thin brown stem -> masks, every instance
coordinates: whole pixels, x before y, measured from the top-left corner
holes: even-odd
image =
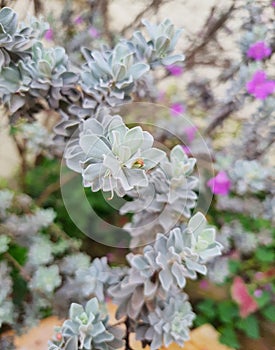
[[[125,324],[126,318],[123,318],[123,319],[111,325],[111,327],[114,327]]]
[[[36,201],[37,206],[41,206],[47,199],[51,194],[59,190],[61,186],[69,182],[77,176],[79,174],[73,173],[68,173],[62,177],[62,180],[59,180],[54,183],[50,184],[41,194]]]
[[[125,339],[125,350],[134,350],[130,345],[130,320],[128,316],[125,321],[126,330]]]
[[[107,0],[101,0],[100,4],[103,23],[104,34],[109,44],[112,44],[112,37],[111,32],[109,26],[110,21],[109,17],[109,13],[108,9],[109,5],[109,1]]]
[[[126,36],[124,35],[128,32],[127,31],[134,27],[138,27],[138,24],[145,15],[146,14],[152,10],[153,9],[155,13],[160,6],[162,4],[166,1],[162,0],[152,0],[150,4],[146,7],[139,13],[137,15],[132,22],[123,28],[121,32],[121,36]]]
[[[20,157],[21,164],[20,179],[20,183],[22,191],[24,191],[26,186],[26,177],[28,169],[26,154],[26,145],[24,140],[22,144],[21,144],[14,134],[12,136],[14,141],[19,155]]]
[[[24,280],[29,281],[31,280],[31,278],[24,269],[18,262],[14,257],[7,252],[5,254],[4,252],[4,257],[19,271],[21,276],[22,276]]]
[[[206,136],[207,135],[211,135],[212,132],[229,117],[233,111],[235,111],[237,107],[235,102],[232,101],[225,105],[217,112],[212,121],[209,125],[205,131]]]
[[[213,39],[220,28],[222,28],[230,16],[230,15],[235,9],[235,1],[231,6],[226,12],[221,14],[219,18],[215,20],[212,15],[216,12],[212,9],[205,23],[204,28],[205,28],[204,33],[200,33],[200,43],[193,47],[193,43],[192,45],[187,51],[185,63],[185,67],[189,69],[195,65],[196,64],[195,59],[195,58],[199,52],[203,51],[208,44]]]
[[[43,5],[41,1],[42,0],[33,0],[34,9],[34,13],[37,17],[38,14],[43,12]]]

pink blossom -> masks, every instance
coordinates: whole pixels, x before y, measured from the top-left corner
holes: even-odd
[[[259,281],[264,279],[265,277],[264,273],[260,271],[256,272],[254,276],[256,280],[258,280]]]
[[[179,103],[175,103],[170,106],[170,111],[173,116],[178,116],[180,114],[185,112],[185,108],[183,104]]]
[[[275,1],[272,1],[272,6],[275,7]]]
[[[112,253],[110,252],[106,254],[106,256],[108,260],[108,262],[114,262],[115,260],[115,255]]]
[[[188,142],[190,143],[194,140],[197,130],[198,129],[194,126],[192,126],[185,128],[184,131],[187,137]]]
[[[209,282],[205,279],[204,279],[200,281],[199,285],[201,289],[205,290],[209,288]]]
[[[230,259],[233,260],[240,260],[241,256],[240,257],[240,252],[238,250],[234,249],[233,249],[229,254]]]
[[[184,145],[181,146],[182,148],[186,154],[187,155],[191,155],[192,154],[191,150],[188,146]]]
[[[246,285],[242,278],[238,276],[236,276],[233,281],[233,283],[231,289],[231,294],[232,298],[239,306],[240,312],[240,316],[244,318],[254,312],[258,309],[258,305],[255,300],[251,297],[249,293]]]
[[[80,15],[78,16],[74,19],[74,23],[78,25],[82,24],[84,21],[82,16]]]
[[[213,194],[220,195],[226,195],[229,193],[231,186],[231,182],[227,175],[225,171],[220,171],[216,176],[212,178],[207,182],[207,186],[210,187],[211,190]]]
[[[46,40],[51,41],[53,40],[54,34],[53,30],[51,28],[49,29],[45,32],[44,37]]]
[[[247,57],[251,58],[255,60],[261,60],[269,56],[272,52],[271,48],[269,46],[268,47],[264,41],[260,41],[255,43],[250,46],[247,52]]]
[[[264,99],[269,95],[273,93],[275,89],[275,81],[269,80],[267,80],[266,74],[264,71],[260,70],[255,72],[252,78],[249,82],[247,82],[246,86],[248,93],[252,94],[255,98],[263,100]]]
[[[171,75],[176,76],[180,76],[183,72],[184,71],[182,67],[181,66],[173,65],[168,65],[170,66],[166,66],[166,68],[170,73]]]
[[[98,30],[94,27],[90,27],[88,31],[91,37],[94,38],[98,38],[100,34]]]
[[[106,297],[104,298],[106,303],[111,303],[112,301],[111,297],[110,297],[107,295],[108,296],[104,296]]]

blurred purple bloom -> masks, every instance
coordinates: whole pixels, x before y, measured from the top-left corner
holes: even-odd
[[[268,291],[272,291],[272,284],[269,283],[264,286],[264,290]]]
[[[170,66],[166,66],[166,68],[170,73],[171,75],[176,76],[180,76],[183,72],[184,71],[182,67],[181,66],[173,65],[168,65]]]
[[[263,293],[264,292],[260,289],[256,289],[254,292],[254,296],[257,298],[261,297]]]
[[[191,155],[192,154],[191,149],[187,146],[185,145],[181,145],[182,148],[186,154],[187,155]]]
[[[98,30],[94,27],[90,27],[88,31],[91,37],[94,38],[98,38],[100,34]]]
[[[78,16],[74,19],[74,23],[78,25],[82,24],[84,21],[83,17],[80,15]]]
[[[45,32],[44,37],[45,39],[49,41],[52,41],[53,39],[54,33],[52,29],[49,29]]]
[[[115,255],[112,253],[110,252],[106,254],[108,261],[109,262],[114,262],[115,260]]]
[[[210,187],[211,190],[213,194],[220,195],[226,195],[229,193],[231,186],[231,182],[227,175],[225,171],[220,171],[216,176],[212,178],[207,182],[207,186]]]
[[[275,7],[275,1],[272,1],[272,6]]]
[[[255,43],[250,46],[247,52],[247,57],[251,58],[255,60],[261,60],[269,56],[272,52],[271,48],[269,46],[268,47],[264,41],[260,41]]]
[[[194,126],[190,126],[192,127],[188,127],[184,129],[184,133],[186,134],[188,142],[190,143],[194,140],[197,130],[198,129]]]
[[[201,289],[205,290],[209,288],[209,282],[205,279],[204,279],[200,281],[199,285]]]
[[[252,78],[249,82],[247,82],[246,86],[248,93],[252,94],[255,98],[263,100],[264,99],[268,96],[268,95],[273,93],[275,89],[275,81],[271,80],[267,80],[265,71],[260,70],[255,72]]]
[[[173,116],[178,116],[180,114],[185,112],[185,108],[183,104],[179,103],[175,103],[170,106],[170,111]]]

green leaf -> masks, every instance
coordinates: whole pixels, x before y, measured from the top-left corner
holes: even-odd
[[[263,291],[261,296],[256,298],[255,299],[260,308],[264,307],[266,305],[270,302],[270,295],[267,291]]]
[[[233,323],[235,319],[238,315],[238,308],[236,304],[229,300],[228,300],[218,303],[217,308],[218,306],[218,314],[221,321],[225,323]]]
[[[275,252],[272,250],[266,247],[259,247],[256,252],[256,257],[259,261],[268,263],[272,263],[274,261],[275,257]]]
[[[13,34],[15,33],[17,26],[17,15],[11,8],[5,7],[0,12],[0,22],[5,31],[12,35]]]
[[[240,329],[243,330],[243,331],[249,338],[258,339],[260,335],[259,332],[259,324],[257,319],[255,315],[251,315],[241,320],[235,325]]]
[[[275,305],[271,305],[269,306],[268,306],[262,310],[261,311],[262,315],[267,319],[273,322],[275,322]]]
[[[240,344],[238,340],[237,335],[233,327],[227,326],[220,330],[221,334],[219,339],[221,343],[233,348],[238,349],[240,348]]]
[[[214,301],[210,299],[205,299],[207,300],[204,300],[198,304],[197,309],[198,310],[209,320],[214,319],[216,315],[216,310]]]
[[[15,245],[11,245],[9,251],[10,254],[21,266],[24,265],[27,259],[27,248],[23,247],[24,246]]]
[[[195,328],[196,327],[198,327],[204,324],[210,323],[209,322],[209,321],[206,316],[202,315],[197,315],[194,321]]]
[[[234,275],[237,274],[241,267],[241,262],[236,260],[229,260],[229,263],[228,264],[230,273]]]
[[[52,70],[50,65],[46,60],[42,60],[38,62],[38,67],[42,74],[43,74],[47,77],[50,77],[52,73]]]

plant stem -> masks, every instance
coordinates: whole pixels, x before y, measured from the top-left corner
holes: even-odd
[[[60,189],[61,186],[67,183],[73,179],[79,174],[76,173],[69,173],[65,175],[64,175],[61,183],[61,180],[56,181],[56,182],[49,185],[41,194],[36,201],[37,206],[41,206],[47,199],[50,195]]]
[[[126,330],[125,339],[125,350],[133,350],[130,345],[130,320],[128,316],[125,321]]]
[[[20,182],[21,188],[24,193],[26,186],[26,176],[28,168],[27,164],[26,153],[25,141],[22,146],[14,134],[12,136],[14,141],[19,155],[21,160]]]
[[[31,278],[24,269],[18,262],[14,257],[7,252],[5,254],[4,252],[4,257],[10,262],[12,263],[15,268],[19,271],[21,276],[27,281],[30,281]]]
[[[121,35],[124,36],[126,35],[127,31],[133,28],[133,27],[137,27],[138,24],[145,15],[148,15],[148,12],[152,11],[156,13],[161,4],[162,4],[169,1],[159,0],[152,0],[151,3],[149,3],[147,7],[146,7],[139,13],[137,15],[131,23],[124,27],[121,31]]]
[[[113,327],[120,325],[125,324],[125,319],[123,319],[111,325]]]

